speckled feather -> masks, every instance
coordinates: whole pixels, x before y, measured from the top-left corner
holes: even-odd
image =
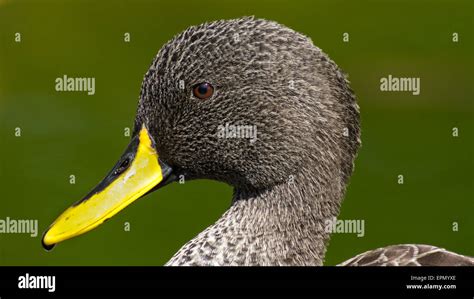
[[[162,47],[144,78],[135,124],[135,134],[144,123],[155,139],[161,159],[173,167],[176,173],[185,175],[187,180],[207,178],[225,182],[235,187],[231,206],[220,219],[182,247],[167,264],[172,265],[322,265],[329,236],[323,228],[326,220],[338,216],[342,200],[353,169],[354,162],[360,143],[359,109],[347,78],[334,62],[305,36],[275,22],[249,17],[240,19],[213,22],[191,27],[175,37]],[[228,123],[234,125],[255,125],[257,129],[257,142],[239,138],[217,138],[217,127]],[[193,96],[191,87],[200,82],[210,82],[215,88],[215,94],[209,100],[200,100]]]
[[[340,264],[340,266],[474,266],[474,258],[469,257],[457,254],[438,247],[427,245],[421,245],[405,244],[403,245],[394,245],[365,252],[354,257]]]

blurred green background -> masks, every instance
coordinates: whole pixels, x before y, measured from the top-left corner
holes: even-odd
[[[87,193],[111,168],[129,141],[124,135],[124,128],[132,126],[142,78],[153,58],[163,44],[188,26],[212,20],[233,18],[249,15],[275,20],[307,35],[348,73],[361,107],[363,145],[356,163],[356,169],[343,206],[340,219],[365,219],[365,237],[357,238],[355,234],[333,234],[325,264],[333,265],[364,251],[386,245],[404,243],[424,243],[444,247],[463,254],[474,255],[473,120],[474,73],[473,52],[473,1],[252,1],[248,0],[154,1],[0,1],[0,185],[0,219],[38,219],[40,232],[37,238],[22,234],[0,234],[0,265],[162,265],[187,241],[216,220],[229,207],[232,189],[219,182],[200,181],[171,185],[140,200],[94,231],[61,244],[51,252],[44,251],[40,243],[41,233],[64,209]],[[421,77],[421,93],[418,97],[405,92],[385,93],[379,90],[379,79],[390,74],[398,77]],[[96,78],[96,95],[88,96],[82,92],[55,92],[55,79],[63,75]],[[350,33],[350,43],[344,43],[341,36],[345,32]],[[131,33],[131,43],[124,43],[124,32]],[[459,33],[459,43],[452,43],[452,32]],[[459,138],[452,137],[452,127],[459,127]],[[14,42],[15,32],[21,33],[22,43]],[[15,137],[15,127],[22,128],[22,137]],[[69,184],[70,174],[76,175],[76,185]],[[397,184],[398,174],[404,175],[404,185]],[[124,231],[124,222],[130,222],[130,232]],[[459,231],[452,231],[453,222],[459,223]]]

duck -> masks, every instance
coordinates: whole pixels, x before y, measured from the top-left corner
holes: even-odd
[[[190,27],[174,37],[161,48],[144,77],[141,88],[131,141],[122,156],[103,180],[83,198],[64,211],[43,234],[42,245],[49,251],[58,243],[92,230],[138,199],[181,178],[188,180],[208,179],[226,183],[234,188],[230,206],[217,221],[184,245],[166,264],[170,266],[322,266],[331,232],[324,228],[328,220],[338,217],[361,142],[360,113],[356,98],[345,73],[306,36],[276,22],[252,17],[243,18],[214,21]],[[474,265],[474,259],[433,246],[414,244],[401,244],[370,250],[338,265],[345,266],[386,265],[396,266],[415,265]]]

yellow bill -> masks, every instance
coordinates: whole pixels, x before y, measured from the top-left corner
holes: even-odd
[[[62,213],[54,222],[45,233],[42,240],[43,246],[47,249],[51,249],[55,244],[87,232],[95,228],[136,200],[159,185],[166,183],[171,174],[171,168],[160,161],[153,140],[144,125],[140,131],[132,140],[127,149],[115,166],[100,184],[95,187],[88,195]]]

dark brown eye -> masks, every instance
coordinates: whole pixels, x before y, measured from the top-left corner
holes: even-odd
[[[213,86],[209,83],[205,82],[201,83],[200,83],[194,86],[193,91],[193,95],[198,98],[201,99],[206,99],[210,98],[213,94],[214,90]]]

